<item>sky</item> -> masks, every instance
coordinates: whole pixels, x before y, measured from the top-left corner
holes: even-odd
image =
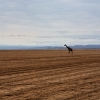
[[[100,44],[100,0],[0,0],[0,45],[23,45],[42,46],[63,46],[64,44],[71,45],[81,45],[96,44]]]

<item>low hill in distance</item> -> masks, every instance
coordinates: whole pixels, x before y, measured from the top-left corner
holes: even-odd
[[[14,45],[0,45],[0,50],[25,50],[23,49],[28,50],[33,50],[31,49],[36,50],[41,50],[43,49],[48,50],[50,49],[53,50],[51,49],[56,50],[62,50],[67,48],[63,46],[37,46],[39,47],[33,46],[26,46],[16,45],[18,46]],[[76,49],[100,49],[100,45],[73,45],[75,46],[70,46],[71,48]]]

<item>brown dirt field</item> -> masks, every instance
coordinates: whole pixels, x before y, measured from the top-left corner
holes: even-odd
[[[0,53],[0,100],[100,100],[100,50],[76,50],[72,56],[72,54],[68,54],[68,50],[1,50]]]

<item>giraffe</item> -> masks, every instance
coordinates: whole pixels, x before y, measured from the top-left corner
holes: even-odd
[[[69,47],[65,44],[64,47],[65,45],[68,50],[70,54],[71,51],[73,55],[73,49]]]

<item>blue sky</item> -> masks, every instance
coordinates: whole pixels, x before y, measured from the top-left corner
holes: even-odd
[[[23,45],[42,46],[62,46],[66,43],[68,45],[79,45],[96,44],[100,44],[100,0],[0,0],[0,45]]]

